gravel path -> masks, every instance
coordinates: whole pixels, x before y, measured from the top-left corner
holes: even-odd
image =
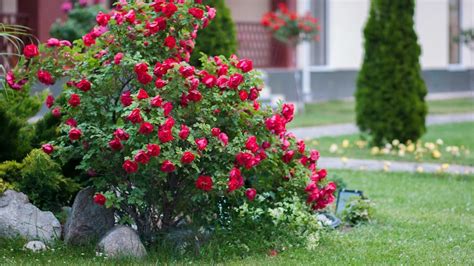
[[[325,168],[332,169],[347,169],[356,170],[379,171],[404,172],[414,172],[437,173],[441,172],[453,174],[474,174],[474,167],[469,166],[444,164],[428,163],[405,162],[395,161],[372,160],[362,159],[350,159],[330,157],[321,157],[318,161],[318,165]]]

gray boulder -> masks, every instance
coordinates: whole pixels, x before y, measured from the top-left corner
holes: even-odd
[[[34,251],[32,252],[37,252],[46,251],[47,249],[46,245],[43,242],[39,241],[31,241],[24,245],[24,249],[27,250]]]
[[[94,188],[88,187],[81,190],[77,195],[74,201],[71,212],[64,227],[64,239],[67,244],[72,245],[87,245],[91,243],[91,241],[97,241],[109,230],[114,226],[114,213],[113,209],[108,209],[93,202],[93,197],[95,193]]]
[[[42,211],[32,204],[31,204],[25,194],[11,190],[7,190],[2,194],[0,194],[0,237],[4,237],[8,238],[21,236],[29,240],[42,240],[46,242],[49,242],[61,236],[61,224],[51,212]]]
[[[141,258],[147,255],[146,250],[139,237],[136,231],[130,227],[124,226],[116,226],[105,235],[101,240],[98,245],[99,251],[103,252],[105,256],[112,257],[130,257]]]

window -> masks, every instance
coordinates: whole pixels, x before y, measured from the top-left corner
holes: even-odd
[[[459,37],[461,31],[460,27],[461,17],[461,0],[449,0],[449,58],[449,64],[461,64],[461,47]]]
[[[327,38],[327,14],[326,10],[327,6],[327,0],[312,0],[310,8],[312,15],[318,19],[321,30],[319,34],[319,41],[313,42],[311,44],[311,59],[310,63],[314,66],[323,66],[327,64],[326,56]]]

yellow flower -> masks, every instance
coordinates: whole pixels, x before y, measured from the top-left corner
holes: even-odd
[[[424,172],[424,168],[422,166],[418,166],[416,169],[417,172],[419,173],[423,173]]]
[[[435,159],[437,159],[441,158],[441,153],[437,150],[433,150],[432,153],[432,157]]]
[[[394,146],[398,146],[400,143],[401,142],[397,139],[395,139],[392,141],[392,145]]]
[[[344,139],[342,143],[342,147],[344,148],[348,148],[350,143],[349,140],[345,139]]]
[[[408,144],[407,149],[406,147],[407,152],[412,153],[415,151],[415,145],[413,143],[409,143],[411,144]]]
[[[372,147],[371,150],[371,155],[378,155],[380,151],[379,147],[375,146],[376,147]]]

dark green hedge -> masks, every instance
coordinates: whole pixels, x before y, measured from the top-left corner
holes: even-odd
[[[361,131],[370,134],[373,145],[381,145],[385,142],[395,139],[405,142],[409,140],[416,141],[426,132],[425,119],[427,108],[424,98],[427,92],[425,84],[422,78],[419,60],[421,49],[417,41],[417,35],[414,29],[414,14],[415,0],[372,0],[369,18],[364,30],[365,44],[364,42],[365,52],[363,64],[357,80],[356,104],[357,123]]]

